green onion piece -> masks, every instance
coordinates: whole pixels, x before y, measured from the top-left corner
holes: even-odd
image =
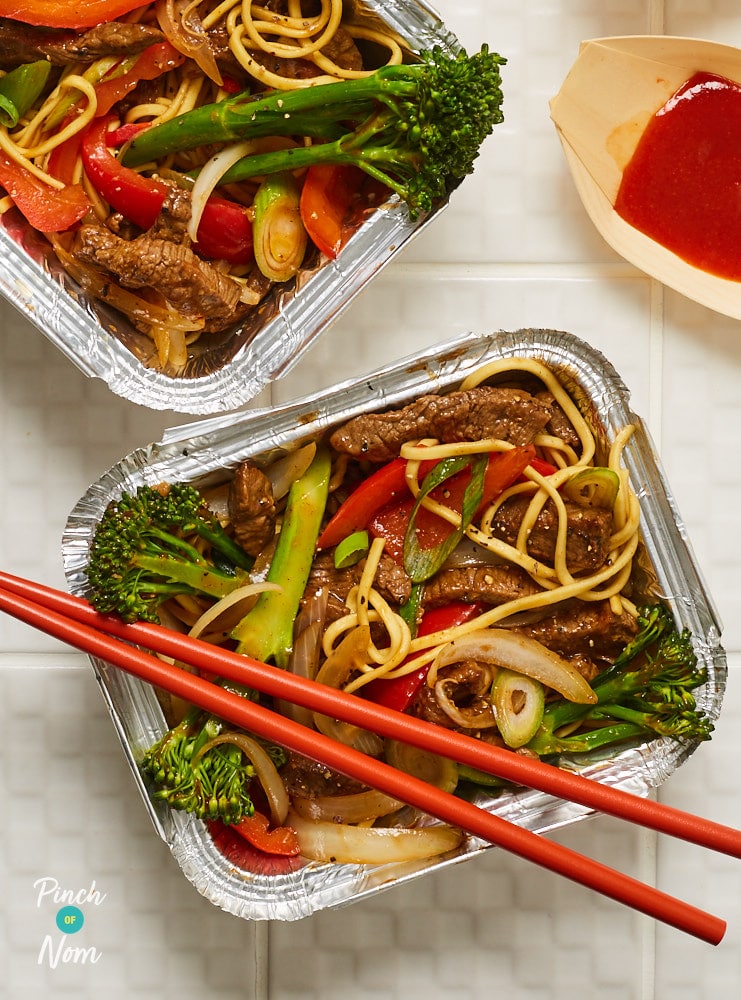
[[[435,574],[455,548],[480,506],[483,494],[484,477],[488,462],[488,455],[479,455],[472,459],[468,456],[457,456],[439,461],[425,478],[412,511],[405,535],[403,555],[405,568],[413,583],[423,582]],[[422,549],[419,544],[415,527],[416,516],[424,498],[440,484],[469,465],[471,466],[471,478],[463,496],[461,523],[458,527],[451,526],[450,534],[439,544],[428,549]]]
[[[576,474],[564,484],[562,492],[570,500],[584,507],[593,507],[611,510],[616,500],[620,484],[619,476],[613,470],[603,467],[597,467],[592,469],[586,469]]]
[[[369,547],[369,540],[368,531],[360,530],[354,532],[339,542],[335,549],[334,556],[334,564],[337,569],[344,569],[354,565],[367,554]]]
[[[457,785],[459,776],[457,764],[449,759],[399,741],[388,739],[384,745],[384,755],[387,763],[395,768],[422,780],[449,793],[453,792]]]
[[[29,108],[33,106],[46,84],[52,65],[46,60],[39,60],[16,67],[0,79],[0,125],[10,128],[14,127]]]
[[[470,782],[477,785],[489,788],[495,788],[500,789],[512,787],[512,782],[507,780],[472,767],[468,765],[458,764],[457,767],[459,780]]]
[[[543,685],[537,680],[505,668],[499,668],[492,687],[492,698],[497,724],[500,734],[507,745],[515,749],[524,746],[536,733],[543,719],[545,700]]]
[[[401,605],[398,611],[400,617],[405,621],[409,628],[413,638],[416,637],[419,624],[424,588],[422,584],[414,583],[411,588],[410,596],[403,605]]]
[[[255,260],[261,273],[272,281],[285,283],[296,275],[303,262],[308,239],[300,214],[300,189],[292,174],[283,172],[266,177],[259,186],[253,202],[254,219],[253,234]]]

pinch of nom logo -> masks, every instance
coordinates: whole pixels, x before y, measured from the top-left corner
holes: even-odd
[[[62,887],[56,878],[49,876],[37,878],[33,885],[36,895],[37,908],[53,906],[55,910],[55,924],[58,935],[46,934],[41,944],[37,961],[38,965],[46,964],[54,970],[60,965],[76,964],[81,965],[96,964],[102,957],[102,953],[93,946],[81,947],[74,943],[73,936],[79,932],[85,923],[84,906],[100,906],[106,898],[106,893],[99,892],[93,880],[89,888],[71,889]]]

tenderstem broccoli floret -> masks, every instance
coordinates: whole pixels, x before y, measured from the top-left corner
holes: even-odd
[[[242,818],[253,814],[254,807],[250,794],[250,787],[255,771],[251,764],[244,761],[242,751],[235,745],[224,743],[208,748],[206,744],[223,730],[223,722],[197,708],[191,708],[179,724],[170,730],[146,752],[142,762],[142,771],[154,784],[153,798],[167,802],[170,807],[191,813],[201,819],[220,819],[226,823],[238,823]]]
[[[126,621],[159,621],[158,610],[163,601],[178,595],[224,597],[247,580],[252,560],[231,537],[205,503],[199,491],[188,484],[175,484],[162,488],[142,486],[109,505],[97,527],[92,542],[87,574],[90,588],[89,602],[101,613],[115,613]],[[203,552],[196,543],[199,539],[204,543]]]
[[[435,207],[472,169],[483,141],[503,119],[500,67],[507,61],[484,45],[473,57],[462,51],[451,57],[438,48],[421,54],[419,62],[386,66],[365,77],[254,96],[247,92],[188,112],[143,132],[132,142],[123,159],[126,166],[140,166],[189,149],[270,136],[301,136],[317,140],[311,145],[247,156],[234,165],[222,179],[224,184],[281,171],[291,171],[318,163],[353,164],[398,194],[407,204],[412,218]]]
[[[593,686],[597,699],[595,704],[584,706],[561,700],[555,701],[546,706],[541,726],[526,747],[541,756],[587,752],[625,741],[666,736],[681,740],[709,740],[713,730],[712,722],[699,708],[692,692],[707,681],[707,669],[699,665],[688,630],[677,631],[667,608],[661,604],[641,609],[639,617],[640,631],[613,664],[595,679]],[[571,734],[570,727],[579,723],[579,728]]]

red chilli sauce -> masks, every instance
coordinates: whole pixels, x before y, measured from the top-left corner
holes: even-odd
[[[725,78],[706,73],[697,73],[688,80],[652,118],[624,172],[614,208],[624,220],[692,265],[717,276],[733,280],[741,280],[741,86]]]

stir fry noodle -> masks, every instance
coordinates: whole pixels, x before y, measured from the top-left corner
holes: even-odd
[[[630,482],[627,458],[636,427],[622,426],[607,442],[588,405],[571,395],[554,372],[534,358],[508,358],[482,367],[452,390],[420,397],[387,412],[361,413],[274,462],[247,459],[224,484],[199,491],[179,483],[147,488],[110,506],[95,535],[88,573],[96,608],[128,619],[159,620],[319,682],[519,752],[550,759],[664,737],[707,739],[713,727],[697,708],[691,691],[705,681],[686,632],[676,632],[669,609],[645,590],[638,500]],[[260,756],[260,778],[243,778],[238,795],[224,772],[227,825],[236,824],[233,809],[246,810],[251,780],[286,790],[280,814],[297,835],[296,853],[323,861],[340,857],[362,863],[437,854],[458,844],[455,832],[403,839],[421,820],[394,802],[275,748],[271,767]],[[452,762],[408,752],[357,726],[280,703],[273,707],[332,738],[451,790],[461,783],[491,787],[490,779]],[[190,746],[216,723],[186,715],[146,758],[145,771],[169,805],[211,818],[186,759]],[[217,746],[251,761],[259,757],[240,748],[239,735],[226,733]],[[171,557],[163,543],[174,530]],[[135,543],[121,552],[122,535]],[[186,797],[179,782],[188,773]],[[147,534],[156,527],[152,552]]]

